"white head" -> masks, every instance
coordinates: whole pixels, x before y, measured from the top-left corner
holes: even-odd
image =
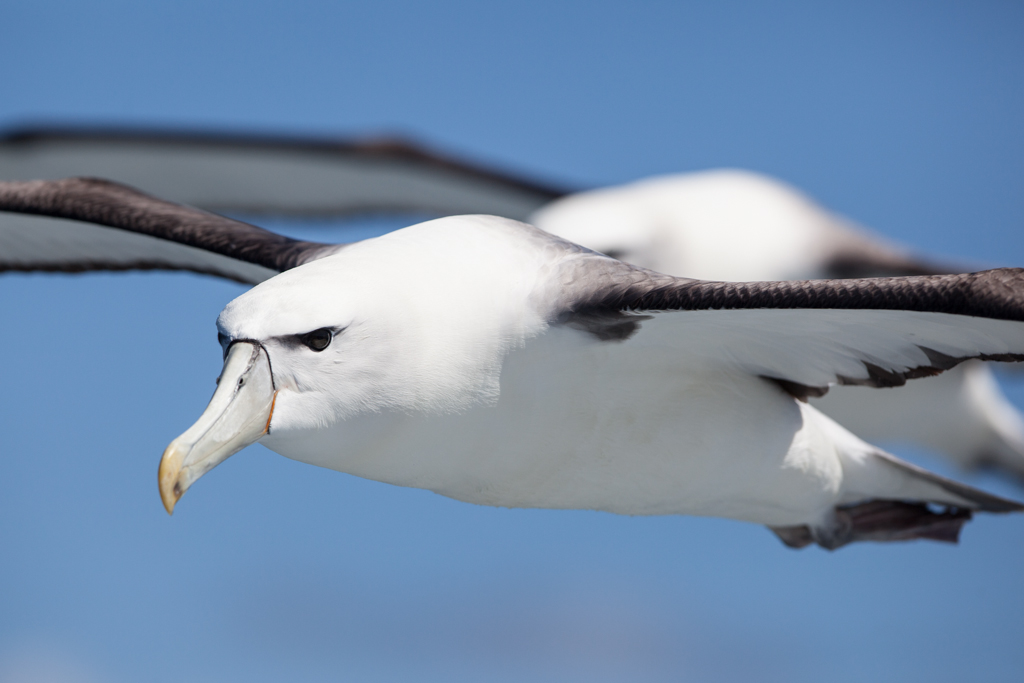
[[[361,413],[387,411],[446,413],[497,400],[500,368],[507,352],[546,327],[545,314],[534,307],[535,292],[544,286],[552,264],[565,254],[561,243],[524,224],[493,217],[467,216],[435,220],[342,248],[334,254],[283,273],[259,285],[228,304],[216,322],[227,361],[217,391],[204,417],[167,448],[161,466],[161,493],[169,511],[191,483],[208,470],[270,430],[277,436],[291,432],[322,429]]]

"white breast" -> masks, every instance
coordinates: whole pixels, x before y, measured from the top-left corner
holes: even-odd
[[[502,369],[499,401],[451,415],[384,412],[359,415],[320,431],[276,431],[261,441],[272,450],[301,461],[392,484],[423,488],[467,502],[497,506],[594,509],[626,514],[679,514],[716,515],[778,525],[816,522],[835,501],[841,475],[838,458],[816,429],[814,409],[799,405],[767,382],[740,372],[704,371],[682,360],[670,365],[655,348],[637,353],[644,336],[621,343],[598,342],[581,331],[557,327],[510,354]]]

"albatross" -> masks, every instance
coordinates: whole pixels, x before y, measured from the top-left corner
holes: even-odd
[[[293,459],[396,485],[427,489],[459,500],[493,506],[599,510],[628,515],[706,514],[766,525],[788,546],[836,548],[855,541],[954,540],[974,511],[999,513],[1023,510],[1023,505],[930,473],[869,445],[802,399],[837,385],[884,387],[940,373],[970,359],[1024,360],[1024,269],[1001,269],[969,274],[852,280],[728,283],[674,277],[624,263],[522,223],[492,216],[458,216],[433,220],[362,242],[338,246],[296,241],[238,221],[160,200],[119,184],[92,179],[0,183],[0,211],[45,217],[19,240],[3,241],[4,262],[72,271],[133,267],[189,269],[241,279],[278,272],[229,303],[216,321],[225,364],[210,404],[195,424],[169,445],[159,463],[159,491],[168,513],[203,474],[255,441]],[[87,231],[107,231],[112,242],[128,237],[133,248],[83,260],[75,241],[47,241],[51,228],[66,232],[73,223],[54,223],[51,218],[70,219]]]
[[[54,178],[90,173],[128,182],[158,196],[211,210],[256,214],[340,216],[363,212],[446,214],[485,213],[525,220],[547,231],[636,265],[684,277],[732,281],[871,277],[966,272],[975,268],[924,260],[821,207],[795,188],[772,178],[746,171],[724,170],[662,176],[615,187],[579,192],[489,169],[398,139],[341,140],[288,138],[115,129],[36,128],[0,135],[0,179]],[[1024,418],[1002,393],[990,368],[979,363],[965,363],[939,377],[880,392],[858,387],[836,387],[824,397],[810,397],[817,407],[871,442],[920,444],[965,468],[992,466],[1024,482]],[[102,261],[111,250],[128,248],[97,235],[84,238],[76,231],[65,234]],[[250,281],[258,269],[240,265]]]

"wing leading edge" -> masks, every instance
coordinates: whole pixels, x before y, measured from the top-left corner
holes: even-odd
[[[72,178],[53,181],[0,181],[0,211],[9,213],[0,216],[0,271],[79,272],[93,270],[187,270],[254,284],[285,270],[336,251],[340,246],[294,240],[243,222],[155,198],[123,185],[94,178]]]
[[[798,398],[823,395],[831,383],[885,387],[900,386],[910,379],[935,375],[968,359],[1024,361],[1024,269],[999,269],[967,274],[867,279],[730,283],[674,278],[605,259],[583,258],[566,280],[576,283],[571,299],[563,302],[554,319],[586,330],[605,342],[635,338],[637,343],[685,353],[690,358],[742,366],[747,371],[774,380]]]
[[[122,129],[40,129],[19,130],[0,136],[0,180],[54,179],[82,175],[106,177],[173,201],[210,210],[236,213],[311,216],[343,216],[370,212],[445,215],[483,213],[524,219],[541,206],[566,194],[565,190],[466,162],[396,138],[349,140]]]

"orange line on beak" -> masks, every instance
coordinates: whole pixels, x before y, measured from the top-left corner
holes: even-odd
[[[270,411],[263,433],[264,434],[268,433],[274,410],[276,403],[276,397],[278,392],[276,390],[272,399],[272,403]]]

